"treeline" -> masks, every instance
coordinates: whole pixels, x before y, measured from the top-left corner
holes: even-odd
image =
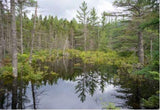
[[[37,16],[38,5],[36,1],[32,0],[10,0],[10,9],[8,5],[8,1],[0,1],[1,8],[0,13],[0,31],[1,35],[0,46],[0,67],[2,67],[4,59],[7,57],[12,57],[13,72],[16,76],[17,60],[17,53],[23,54],[24,53],[29,53],[30,55],[29,61],[31,62],[32,58],[32,54],[36,51],[43,50],[47,50],[51,51],[55,49],[59,49],[63,50],[64,54],[66,49],[75,49],[87,51],[88,50],[98,50],[107,52],[109,50],[114,50],[118,52],[122,56],[128,56],[133,55],[138,56],[140,64],[144,65],[150,63],[154,60],[158,60],[157,57],[159,53],[158,48],[158,38],[159,10],[158,8],[159,4],[158,0],[125,0],[127,1],[119,0],[115,0],[114,5],[116,6],[125,8],[126,13],[119,12],[111,13],[106,12],[102,13],[102,18],[99,18],[95,8],[88,10],[87,5],[84,1],[77,11],[77,19],[80,21],[76,21],[76,19],[69,21],[66,19],[58,19],[57,17],[49,16],[41,17],[43,15]],[[35,14],[32,15],[31,19],[28,18],[27,13],[23,10],[28,7],[35,7]]]

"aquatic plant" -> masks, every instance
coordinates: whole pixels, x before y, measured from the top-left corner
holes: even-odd
[[[109,103],[108,105],[105,103],[103,103],[103,109],[110,110],[120,110],[120,108],[115,106],[115,104],[113,103]]]

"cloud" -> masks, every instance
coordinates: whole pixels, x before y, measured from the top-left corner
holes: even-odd
[[[38,0],[38,6],[39,4],[38,13],[43,15],[44,16],[52,15],[53,16],[57,16],[59,18],[68,18],[66,19],[70,20],[74,18],[76,18],[77,11],[79,8],[79,7],[84,0]],[[116,8],[112,6],[112,2],[115,0],[85,0],[85,2],[86,2],[88,6],[88,10],[91,10],[94,6],[96,10],[99,17],[101,17],[101,13],[104,11],[108,12],[109,11],[114,11],[115,9]]]

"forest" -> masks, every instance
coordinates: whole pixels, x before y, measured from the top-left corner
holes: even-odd
[[[71,20],[50,15],[50,16],[39,15],[38,12],[39,7],[38,0],[0,0],[0,109],[25,109],[29,108],[34,109],[83,109],[81,108],[90,109],[159,109],[159,53],[159,40],[159,0],[113,0],[113,6],[124,9],[120,12],[110,12],[104,11],[99,18],[96,7],[89,9],[86,1],[83,1],[76,12],[76,17]],[[34,12],[30,17],[28,16],[29,8],[34,9]]]

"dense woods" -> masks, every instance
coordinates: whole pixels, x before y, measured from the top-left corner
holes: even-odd
[[[116,70],[116,74],[120,74],[121,77],[130,77],[135,81],[141,82],[141,80],[148,79],[150,83],[157,84],[159,80],[159,0],[115,0],[113,4],[116,7],[124,8],[124,11],[120,12],[112,12],[114,13],[103,12],[101,19],[97,14],[96,10],[94,7],[89,11],[86,1],[83,2],[77,11],[77,16],[70,21],[66,19],[62,18],[61,19],[56,16],[45,16],[37,14],[38,8],[38,1],[30,0],[0,0],[0,102],[4,101],[3,100],[1,93],[6,90],[5,85],[11,85],[15,88],[12,92],[16,91],[17,83],[17,79],[31,81],[33,97],[34,95],[34,83],[41,80],[47,73],[38,68],[38,63],[53,62],[59,59],[63,59],[63,63],[66,65],[73,65],[70,62],[65,60],[75,58],[81,59],[84,65],[84,70],[87,70],[87,65],[107,65],[108,67],[113,66]],[[142,97],[140,100],[143,108],[159,108],[159,88],[155,85],[150,85],[156,87],[156,90],[149,96]],[[34,8],[34,14],[29,18],[27,10],[28,6]],[[12,108],[17,108],[18,102],[12,101]],[[13,79],[15,80],[6,84],[7,79]],[[57,73],[57,70],[53,70],[52,75]],[[12,99],[19,96],[13,94]],[[44,66],[44,69],[50,70],[49,68]],[[67,70],[68,66],[65,66],[63,69]],[[84,96],[80,99],[83,101],[85,100]],[[36,108],[35,102],[33,109]],[[1,103],[0,108],[4,107]],[[79,62],[74,65],[80,65]],[[91,94],[94,92],[89,90]],[[23,108],[23,106],[19,106],[19,108]],[[81,75],[85,77],[85,74]],[[58,77],[55,74],[54,77]],[[129,81],[124,83],[129,83]],[[35,101],[34,96],[33,101]]]

